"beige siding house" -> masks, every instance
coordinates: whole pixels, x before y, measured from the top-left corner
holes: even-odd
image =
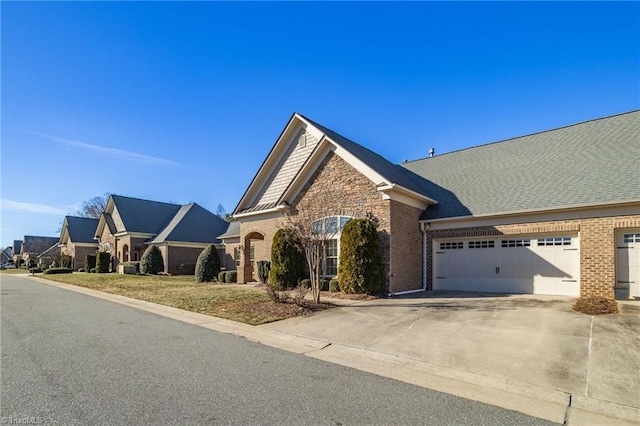
[[[256,280],[255,261],[269,259],[272,240],[277,229],[285,225],[285,215],[311,211],[328,226],[337,226],[336,240],[327,261],[332,272],[338,271],[339,229],[349,217],[372,217],[377,221],[385,266],[388,293],[434,290],[572,295],[598,295],[625,298],[640,297],[640,178],[636,164],[640,157],[640,111],[635,111],[400,164],[392,163],[368,149],[297,113],[292,116],[232,214],[237,221],[224,236],[226,259],[237,263],[239,283]]]

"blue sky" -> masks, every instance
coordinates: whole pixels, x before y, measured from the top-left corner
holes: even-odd
[[[426,157],[431,146],[442,153],[636,109],[640,107],[640,4],[636,2],[382,3],[354,3],[83,2],[1,2],[1,80],[1,246],[27,235],[54,236],[65,214],[75,211],[83,201],[106,192],[168,202],[196,202],[214,212],[219,203],[231,212],[293,112],[297,111],[396,162]]]

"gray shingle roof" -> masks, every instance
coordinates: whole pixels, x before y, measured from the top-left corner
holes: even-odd
[[[21,254],[23,240],[14,240],[13,243],[13,250],[14,254]]]
[[[118,231],[136,232],[145,233],[158,234],[167,225],[180,209],[181,205],[153,201],[116,195],[111,195],[115,205],[124,225],[124,230],[118,228]]]
[[[221,243],[218,237],[227,227],[227,222],[195,203],[191,203],[180,207],[178,211],[165,228],[151,242],[155,243],[171,241],[172,242],[189,242],[213,244]]]
[[[22,253],[28,253],[32,255],[36,255],[42,253],[47,250],[52,246],[58,244],[59,237],[54,237],[32,236],[25,235],[22,245]]]
[[[227,228],[225,232],[217,237],[219,238],[219,239],[232,238],[241,236],[240,235],[240,222],[234,221],[229,223]]]
[[[427,195],[440,203],[429,207],[423,215],[423,220],[462,216],[505,213],[517,211],[551,209],[582,205],[591,205],[640,200],[640,111],[634,111],[517,138],[405,163],[401,166],[425,178],[431,186]]]
[[[66,216],[65,221],[69,238],[72,243],[97,243],[94,237],[99,220],[93,218],[70,216]]]

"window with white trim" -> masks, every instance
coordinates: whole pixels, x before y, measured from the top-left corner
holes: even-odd
[[[104,242],[103,247],[104,252],[110,252],[111,248],[111,244],[109,243],[105,243]]]
[[[490,248],[494,248],[495,244],[496,243],[492,240],[488,240],[484,241],[470,241],[468,244],[468,248],[471,249]]]
[[[501,243],[501,247],[505,248],[518,247],[528,247],[532,244],[530,239],[513,239],[511,240],[502,240]]]
[[[537,240],[537,245],[540,246],[560,246],[571,245],[571,237],[550,237],[546,238],[541,238]]]
[[[442,250],[459,249],[463,249],[464,247],[464,243],[462,242],[441,242],[440,245],[440,249]]]
[[[637,233],[633,234],[625,234],[623,235],[623,239],[624,243],[629,243],[640,242],[640,233]]]
[[[235,247],[234,250],[234,258],[235,264],[236,266],[240,266],[240,259],[241,261],[240,254],[240,249],[239,247]]]
[[[336,215],[320,219],[312,223],[312,231],[317,234],[324,234],[331,238],[326,241],[325,252],[325,260],[324,269],[326,273],[325,277],[332,277],[337,275],[339,263],[340,243],[340,237],[346,223],[352,218],[348,216]]]

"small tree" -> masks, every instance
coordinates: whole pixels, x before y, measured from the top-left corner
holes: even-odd
[[[198,257],[195,270],[195,274],[196,282],[200,283],[213,281],[217,276],[220,270],[220,259],[216,247],[212,244],[206,247],[200,254]]]
[[[339,264],[338,282],[341,290],[345,293],[356,293],[379,294],[384,290],[385,281],[384,276],[384,269],[380,245],[374,223],[368,219],[352,219],[344,226],[340,241],[341,246]]]
[[[286,216],[288,227],[293,234],[301,250],[304,254],[309,271],[313,303],[320,303],[320,292],[322,288],[323,277],[326,276],[326,251],[328,242],[335,237],[339,229],[339,225],[337,222],[337,216],[331,216],[326,218],[322,217],[320,211],[310,210],[295,213]]]
[[[99,252],[97,253],[96,262],[96,272],[101,273],[105,273],[109,272],[110,263],[111,261],[111,257],[110,253],[106,252]]]
[[[271,251],[271,268],[269,274],[269,282],[278,290],[283,290],[293,288],[298,284],[298,281],[304,277],[304,258],[299,249],[300,243],[297,239],[295,233],[290,229],[279,229],[274,236]]]
[[[145,251],[142,256],[140,262],[140,272],[144,274],[148,274],[155,275],[159,273],[164,271],[164,263],[162,255],[158,247],[154,245],[150,245]]]

